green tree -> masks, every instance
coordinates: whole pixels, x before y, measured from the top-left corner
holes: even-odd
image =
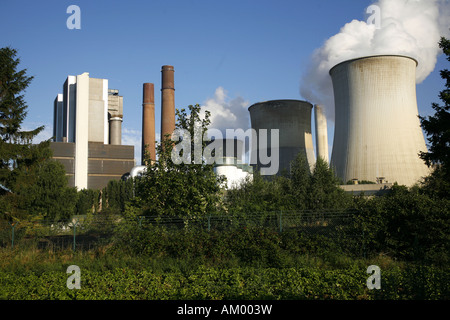
[[[25,102],[23,93],[32,80],[33,76],[27,76],[26,69],[18,70],[20,60],[15,49],[7,47],[0,49],[0,182],[9,192],[0,197],[0,212],[9,219],[21,219],[30,214],[40,215],[44,217],[55,219],[66,217],[72,213],[73,207],[74,190],[67,187],[67,181],[63,167],[50,159],[52,155],[49,140],[36,144],[32,144],[33,138],[43,130],[44,125],[30,131],[25,131],[20,128],[27,114],[28,107]]]
[[[106,209],[112,210],[118,212],[123,212],[125,209],[126,203],[133,198],[133,193],[134,183],[133,179],[130,178],[126,180],[112,180],[108,182],[107,187],[103,188],[102,193],[104,200],[102,211]]]
[[[28,214],[39,215],[46,219],[57,220],[64,220],[69,218],[73,215],[77,198],[77,193],[76,188],[68,187],[68,179],[62,164],[54,160],[49,159],[34,168],[35,172],[32,173],[33,182],[18,192],[25,199],[24,208],[26,208]]]
[[[147,160],[147,170],[137,185],[136,192],[138,199],[133,202],[141,207],[146,215],[168,215],[190,217],[203,216],[215,212],[220,201],[220,194],[219,181],[213,170],[213,165],[205,163],[205,159],[201,159],[201,163],[194,163],[194,156],[189,163],[173,163],[172,154],[176,142],[171,140],[170,136],[166,135],[157,146],[158,161]],[[205,111],[205,118],[200,120],[200,105],[190,106],[188,115],[185,109],[176,110],[177,121],[176,129],[187,130],[193,138],[195,134],[194,130],[199,130],[203,136],[210,122],[210,113]],[[194,155],[194,141],[191,141],[191,148],[182,151],[180,156]],[[201,153],[208,142],[203,141]]]
[[[339,186],[340,181],[329,166],[328,163],[321,158],[318,158],[310,178],[308,193],[308,203],[309,209],[317,210],[320,209],[345,209],[350,204],[351,196],[346,194]]]
[[[363,240],[367,245],[366,249],[373,254],[383,253],[404,260],[413,260],[447,266],[449,261],[450,243],[450,235],[448,231],[450,226],[450,203],[448,199],[438,199],[422,193],[418,188],[409,188],[395,184],[389,193],[383,196],[370,199],[360,199],[356,202],[356,229],[352,233],[360,234],[364,232]]]
[[[436,167],[431,175],[425,179],[425,185],[429,191],[435,195],[448,197],[450,193],[450,72],[448,69],[440,70],[441,77],[446,81],[445,85],[445,89],[440,92],[439,96],[443,103],[443,106],[433,103],[431,107],[435,110],[435,114],[427,117],[420,117],[421,124],[428,137],[427,139],[430,144],[428,152],[421,152],[420,156],[429,167],[434,165]],[[450,62],[450,41],[442,37],[439,44],[447,58]]]
[[[100,194],[99,190],[89,189],[83,189],[78,192],[76,196],[75,211],[74,213],[78,215],[85,215],[91,213],[97,213],[99,208]]]
[[[286,177],[273,177],[272,179],[268,179],[260,175],[257,170],[253,175],[253,179],[244,181],[238,188],[227,190],[226,195],[226,207],[229,212],[233,214],[238,214],[242,216],[270,212],[277,212],[283,210],[288,210],[292,209],[292,199],[290,187],[290,180]]]
[[[295,208],[298,210],[302,210],[309,209],[308,200],[308,196],[309,188],[311,180],[311,174],[309,165],[307,159],[305,155],[300,152],[296,157],[291,163],[290,179],[291,191]]]
[[[34,77],[26,75],[27,69],[17,70],[20,60],[16,58],[17,52],[14,48],[5,47],[0,49],[0,183],[9,188],[12,188],[11,181],[12,169],[18,168],[21,161],[29,164],[26,160],[32,151],[30,148],[30,144],[33,138],[45,128],[41,126],[31,131],[25,131],[21,130],[21,125],[27,114],[27,105],[24,99],[23,93]]]

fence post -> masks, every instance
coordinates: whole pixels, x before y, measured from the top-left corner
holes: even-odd
[[[9,223],[11,227],[12,235],[11,241],[12,249],[14,249],[14,233],[15,227],[17,223],[13,223],[7,222]]]
[[[211,220],[210,222],[211,216],[209,213],[208,218],[208,232],[210,232],[211,224]]]
[[[78,223],[79,220],[77,219],[74,223],[73,221],[74,225],[73,223],[74,228],[72,229],[74,229],[73,240],[73,251],[77,250],[76,249],[76,227]]]

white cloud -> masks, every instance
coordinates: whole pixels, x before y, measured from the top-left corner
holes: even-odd
[[[248,109],[250,103],[240,96],[230,99],[226,90],[220,86],[215,91],[214,96],[206,100],[202,106],[202,110],[208,110],[211,114],[210,120],[211,120],[210,128],[218,129],[225,133],[225,129],[240,129],[247,130],[250,126],[250,121]]]
[[[380,8],[381,19],[380,28],[362,21],[354,20],[344,25],[337,34],[327,39],[322,47],[315,50],[312,55],[309,68],[302,78],[300,92],[303,97],[311,102],[323,105],[326,109],[327,118],[334,121],[334,103],[331,79],[328,72],[332,67],[341,62],[359,57],[384,54],[396,54],[410,56],[418,60],[416,79],[417,83],[421,82],[433,71],[438,55],[441,51],[438,46],[440,36],[449,34],[448,27],[448,20],[450,8],[447,0],[417,0],[413,1],[397,0],[380,0],[373,3]]]

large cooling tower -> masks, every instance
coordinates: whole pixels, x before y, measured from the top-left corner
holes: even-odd
[[[409,57],[392,55],[366,57],[345,61],[333,67],[330,71],[333,84],[335,103],[335,131],[331,162],[331,166],[335,169],[336,173],[344,182],[353,179],[376,181],[380,178],[387,181],[411,186],[423,176],[428,175],[428,168],[418,156],[419,151],[426,151],[425,141],[420,125],[417,106],[415,76],[417,61]]]
[[[250,115],[252,129],[256,130],[258,141],[257,154],[251,153],[251,164],[257,164],[257,167],[268,167],[260,162],[261,153],[266,154],[267,151],[260,148],[259,143],[261,138],[259,129],[268,129],[267,136],[268,141],[270,141],[270,129],[279,129],[279,149],[271,148],[270,142],[268,155],[272,152],[279,152],[279,166],[278,175],[284,170],[290,172],[290,162],[295,159],[299,153],[303,153],[306,157],[311,168],[315,164],[315,160],[311,129],[311,118],[312,104],[308,102],[299,100],[272,100],[254,104],[248,108]]]

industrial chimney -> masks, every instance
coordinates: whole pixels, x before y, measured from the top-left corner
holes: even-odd
[[[147,152],[150,157],[150,160],[156,160],[155,139],[155,119],[154,96],[154,83],[143,83],[143,105],[142,128],[142,147],[141,164],[146,166],[145,159],[145,153]]]
[[[268,148],[270,151],[260,149],[258,142],[257,154],[251,154],[251,164],[257,163],[257,168],[265,167],[260,162],[260,155],[263,153],[279,152],[279,166],[278,175],[284,170],[290,171],[290,164],[297,156],[300,153],[304,154],[311,169],[315,162],[314,149],[312,140],[311,125],[311,118],[312,104],[308,102],[299,100],[273,100],[254,104],[248,108],[250,115],[252,129],[256,130],[258,141],[261,139],[260,134],[260,129],[267,129],[268,133],[272,129],[279,129],[279,150],[272,149],[269,142]]]
[[[161,70],[162,74],[161,100],[161,140],[163,140],[166,134],[172,135],[172,134],[175,129],[175,107],[174,90],[175,92],[174,83],[174,66],[164,65]]]
[[[316,146],[317,154],[317,158],[321,158],[327,162],[329,162],[328,149],[327,125],[327,120],[323,108],[318,105],[314,105],[315,127]]]
[[[418,116],[415,76],[417,61],[409,57],[393,55],[383,55],[364,57],[345,61],[331,68],[330,73],[333,84],[336,114],[335,119],[335,130],[331,164],[338,176],[345,182],[354,179],[374,181],[381,176],[391,183],[397,182],[408,186],[412,185],[429,172],[427,167],[418,155],[420,151],[426,151],[426,147]]]

